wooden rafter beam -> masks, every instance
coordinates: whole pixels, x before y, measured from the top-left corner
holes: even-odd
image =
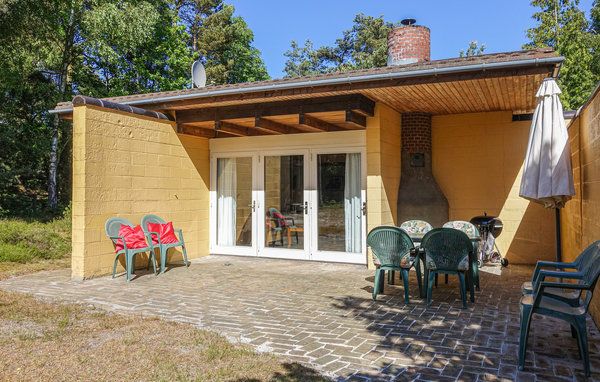
[[[246,127],[241,126],[231,123],[220,121],[215,121],[215,130],[218,132],[224,132],[237,136],[246,136],[250,135]]]
[[[247,136],[270,135],[275,133],[268,131],[264,131],[256,129],[250,127],[242,126],[232,123],[224,121],[215,121],[215,129],[219,132],[223,132],[231,134],[237,136]]]
[[[255,119],[255,128],[266,130],[276,134],[288,134],[303,133],[304,131],[288,125],[271,120],[265,118],[257,117]]]
[[[366,128],[366,117],[351,110],[346,110],[345,117],[345,121],[348,126],[348,127],[356,129],[362,129]]]
[[[178,124],[177,129],[178,134],[184,134],[196,136],[204,138],[215,138],[216,134],[215,130],[182,124]]]
[[[373,116],[374,112],[375,102],[368,98],[360,94],[346,95],[292,100],[240,105],[179,110],[176,111],[176,119],[178,123],[189,123],[259,117],[265,117],[283,115],[290,115],[302,113],[311,113],[337,111],[352,110],[367,116]]]
[[[326,132],[333,131],[343,131],[347,129],[325,121],[307,114],[301,113],[299,115],[299,124],[308,128],[312,129]]]

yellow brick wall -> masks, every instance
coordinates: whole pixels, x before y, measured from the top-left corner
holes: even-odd
[[[379,225],[397,225],[397,197],[401,172],[401,115],[392,109],[382,104],[377,103],[373,117],[367,119],[366,137],[367,145],[367,232]],[[369,268],[373,268],[372,258],[370,253],[367,258]]]
[[[534,263],[539,259],[551,260],[555,258],[555,227],[554,212],[519,197],[519,190],[523,164],[527,146],[530,121],[512,122],[512,112],[495,112],[493,113],[477,113],[436,116],[432,117],[432,163],[434,176],[448,200],[450,208],[449,215],[450,220],[470,220],[473,216],[480,215],[485,211],[490,215],[498,216],[504,222],[504,229],[497,242],[502,253],[512,263]]]
[[[174,124],[158,120],[91,106],[76,106],[73,113],[73,235],[72,276],[78,278],[87,278],[111,273],[114,260],[113,243],[105,236],[104,225],[107,219],[115,216],[124,217],[135,225],[139,224],[144,214],[155,214],[167,221],[173,221],[174,227],[183,229],[188,259],[207,255],[209,234],[209,148],[207,139],[176,134]],[[168,261],[182,260],[180,249],[171,249]],[[143,256],[138,256],[138,266],[147,263]]]
[[[581,251],[594,242],[600,239],[600,189],[600,97],[596,92],[581,111],[579,116],[569,126],[569,134],[573,168],[573,175],[576,194],[572,200],[566,203],[561,215],[562,250],[564,261],[572,261]],[[589,310],[597,325],[600,323],[600,285],[597,285]]]

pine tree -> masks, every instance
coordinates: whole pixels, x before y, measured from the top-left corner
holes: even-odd
[[[395,24],[384,21],[382,16],[376,17],[359,14],[353,19],[354,24],[352,28],[343,32],[342,37],[337,39],[334,45],[315,48],[309,39],[301,48],[294,40],[291,44],[291,49],[284,54],[287,59],[284,71],[286,77],[336,71],[344,71],[387,66],[387,35],[391,29],[395,27]]]
[[[527,35],[531,41],[523,47],[527,49],[535,48],[550,47],[565,58],[561,68],[558,83],[562,90],[561,101],[565,109],[576,109],[584,103],[600,78],[597,70],[593,71],[595,61],[592,49],[592,35],[589,31],[589,23],[584,14],[578,7],[579,0],[534,0],[530,4],[541,9],[532,16],[539,22],[537,26],[527,30]]]

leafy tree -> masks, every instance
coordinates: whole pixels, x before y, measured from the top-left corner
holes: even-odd
[[[594,88],[600,77],[594,67],[596,62],[592,49],[592,35],[589,30],[589,23],[584,14],[578,7],[579,0],[534,0],[530,4],[541,9],[532,16],[538,21],[538,25],[526,31],[530,42],[523,47],[527,49],[545,47],[551,47],[561,55],[565,57],[558,80],[562,91],[561,100],[565,109],[576,109],[583,104]],[[596,1],[594,9],[598,6]]]
[[[302,76],[330,72],[334,69],[326,65],[326,55],[323,49],[319,52],[314,48],[313,44],[310,40],[306,40],[304,46],[300,47],[296,42],[292,40],[291,45],[291,49],[285,52],[283,56],[287,57],[284,71],[287,77]]]
[[[234,83],[268,78],[260,53],[252,46],[253,34],[241,17],[233,17],[233,7],[224,5],[222,0],[0,0],[0,119],[0,136],[7,144],[0,156],[0,211],[38,211],[47,191],[49,206],[54,210],[59,203],[67,204],[70,198],[71,125],[46,112],[58,102],[71,100],[75,93],[100,97],[179,89],[190,86],[189,70],[194,59],[193,52],[207,64],[209,78],[218,83]],[[190,15],[197,18],[195,25],[182,18]],[[202,7],[195,13],[188,13],[192,5]]]
[[[478,45],[478,41],[474,40],[470,41],[469,46],[466,51],[465,51],[461,49],[459,55],[461,57],[479,55],[483,54],[484,51],[486,47],[485,43]]]
[[[387,36],[390,30],[394,28],[396,24],[384,21],[382,16],[376,18],[359,13],[353,20],[354,24],[352,28],[343,32],[342,37],[337,39],[333,46],[324,46],[315,49],[310,39],[301,47],[293,40],[290,48],[284,55],[287,59],[284,71],[286,77],[336,71],[344,71],[386,66],[387,62]]]
[[[592,72],[596,75],[600,76],[600,0],[595,0],[592,5],[590,16],[590,27],[589,29],[591,37],[590,38],[590,43],[593,57],[592,62]]]
[[[222,84],[237,83],[269,79],[266,68],[260,56],[260,51],[253,46],[254,35],[245,22],[242,17],[233,17],[234,6],[224,4],[222,0],[180,0],[176,4],[181,19],[187,28],[188,36],[188,43],[194,53],[194,57],[198,58],[206,67],[207,79],[216,84]]]

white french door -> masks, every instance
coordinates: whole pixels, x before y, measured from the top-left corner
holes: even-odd
[[[366,192],[365,159],[364,150],[348,148],[337,149],[304,149],[214,154],[211,161],[211,253],[353,263],[366,263],[366,219],[365,212]]]

